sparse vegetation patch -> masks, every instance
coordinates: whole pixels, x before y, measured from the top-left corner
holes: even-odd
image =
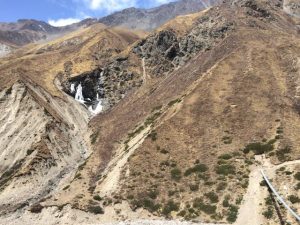
[[[258,142],[248,144],[244,149],[243,151],[246,155],[247,154],[251,151],[254,152],[255,155],[259,155],[267,153],[273,150],[274,150],[274,145],[275,141],[274,140],[270,140],[270,141],[266,143],[262,143]]]
[[[204,164],[198,164],[193,167],[186,170],[184,174],[186,176],[188,176],[194,173],[202,173],[207,171],[208,169],[208,167]]]

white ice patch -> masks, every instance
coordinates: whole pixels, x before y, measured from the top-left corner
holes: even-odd
[[[81,83],[80,83],[77,88],[75,98],[75,100],[83,104],[85,103],[82,91],[82,87]]]
[[[45,32],[46,32],[45,28],[43,26],[39,25],[40,28]]]
[[[0,57],[3,57],[10,53],[12,50],[12,48],[7,45],[0,43]]]
[[[75,84],[73,82],[71,85],[71,93],[73,94],[75,91]]]
[[[92,106],[89,107],[89,111],[94,115],[96,115],[102,112],[103,111],[103,107],[102,102],[100,99],[95,108]]]

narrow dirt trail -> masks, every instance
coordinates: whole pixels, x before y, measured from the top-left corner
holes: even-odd
[[[128,142],[128,146],[126,151],[124,146],[122,145],[117,151],[117,157],[114,158],[109,164],[103,175],[105,178],[102,180],[100,180],[100,184],[97,188],[102,196],[107,196],[117,190],[119,181],[120,179],[121,172],[124,167],[126,164],[129,158],[139,146],[143,143],[145,139],[148,135],[150,131],[150,126],[146,128],[141,132],[141,133]]]
[[[143,77],[144,83],[145,85],[147,81],[147,77],[145,65],[145,58],[142,58],[142,63],[143,73]]]
[[[263,217],[261,213],[261,207],[260,205],[263,201],[267,193],[265,193],[260,185],[260,180],[261,182],[262,178],[259,167],[255,167],[251,172],[249,176],[249,185],[247,191],[247,192],[244,197],[243,203],[239,211],[239,215],[237,220],[235,224],[238,225],[258,225],[263,224]]]

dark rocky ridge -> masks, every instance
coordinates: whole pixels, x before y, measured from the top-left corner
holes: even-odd
[[[144,58],[148,68],[151,68],[153,75],[161,76],[163,73],[172,72],[177,66],[182,66],[192,57],[201,51],[206,51],[210,49],[226,36],[226,33],[234,28],[234,22],[215,15],[217,19],[211,19],[208,17],[202,17],[197,21],[195,25],[187,34],[180,38],[173,30],[164,30],[154,34],[137,44],[133,50],[139,57]]]

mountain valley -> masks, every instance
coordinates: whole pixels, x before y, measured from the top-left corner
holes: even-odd
[[[277,191],[289,206],[299,215],[300,209],[300,138],[298,134],[300,127],[300,37],[299,2],[292,0],[234,0],[214,1],[183,0],[148,10],[130,8],[99,19],[88,19],[79,23],[59,28],[31,20],[21,20],[14,24],[0,24],[0,224],[149,224],[216,225],[220,224],[253,225],[298,224],[297,219],[283,205],[279,204],[263,177],[262,172],[266,174]]]

